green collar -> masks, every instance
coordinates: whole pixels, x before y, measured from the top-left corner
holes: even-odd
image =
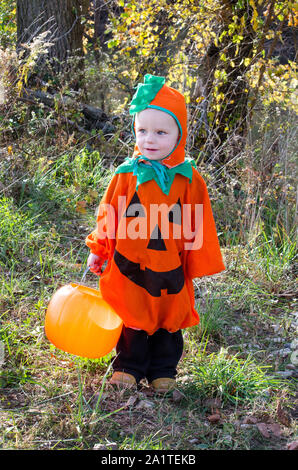
[[[140,184],[141,184],[154,179],[165,195],[168,195],[169,193],[176,174],[180,174],[188,178],[191,184],[192,178],[192,167],[196,167],[194,161],[188,158],[182,163],[172,168],[168,168],[157,161],[151,161],[142,156],[127,158],[116,170],[115,174],[132,172],[137,178],[136,190]],[[149,161],[149,164],[143,163],[144,160]]]

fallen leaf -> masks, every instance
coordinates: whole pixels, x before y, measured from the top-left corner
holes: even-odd
[[[67,143],[68,146],[76,142],[75,135],[73,132],[69,137]]]
[[[265,424],[267,423],[257,423],[256,425],[261,434],[266,438],[270,438],[270,436],[267,425]]]
[[[184,396],[179,390],[175,389],[173,392],[172,398],[174,402],[178,402],[182,400],[183,396]]]
[[[273,423],[268,426],[271,432],[277,437],[281,437],[281,429],[279,424],[277,423]]]
[[[118,446],[117,443],[111,442],[107,442],[106,444],[102,443],[95,444],[93,447],[93,450],[101,450],[99,451],[106,450],[118,450]]]
[[[287,412],[286,412],[282,406],[280,401],[278,401],[276,412],[277,416],[279,422],[285,426],[289,427],[291,424],[291,419]]]
[[[220,421],[220,415],[218,414],[213,414],[208,416],[207,415],[207,419],[213,424],[218,423],[216,422]]]
[[[187,441],[191,444],[195,444],[199,442],[200,441],[196,438],[194,438]]]
[[[113,450],[118,450],[118,444],[114,442],[109,442],[108,440],[107,444],[107,448]]]
[[[154,407],[154,403],[148,400],[142,400],[137,404],[136,409],[149,409],[153,407]]]
[[[99,197],[99,193],[95,190],[90,189],[87,195],[90,199],[92,203],[93,201],[98,199]]]
[[[129,407],[133,406],[136,402],[137,401],[137,397],[135,396],[130,396],[125,405],[125,407]]]
[[[292,442],[287,445],[287,449],[290,450],[298,450],[298,441],[294,441]]]
[[[256,418],[253,416],[246,416],[243,421],[243,424],[256,424],[257,422],[257,418]]]
[[[78,201],[76,205],[76,211],[80,213],[85,214],[86,212],[86,208],[87,202],[85,201]]]

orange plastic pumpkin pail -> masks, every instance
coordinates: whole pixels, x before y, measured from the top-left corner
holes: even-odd
[[[102,357],[109,353],[116,345],[121,333],[123,322],[113,309],[102,297],[100,291],[81,285],[72,283],[62,287],[55,292],[50,301],[47,310],[45,320],[45,333],[48,339],[59,349],[78,356],[90,358],[97,358]]]

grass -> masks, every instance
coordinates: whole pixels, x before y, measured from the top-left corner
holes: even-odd
[[[245,246],[240,244],[228,245],[224,250],[227,269],[225,273],[196,281],[197,308],[201,318],[200,325],[184,331],[185,351],[178,370],[178,392],[157,398],[145,383],[135,394],[114,391],[107,385],[114,353],[97,360],[78,358],[58,350],[45,339],[43,327],[45,312],[51,295],[58,287],[71,281],[80,281],[88,254],[83,241],[94,224],[94,210],[110,176],[110,169],[105,169],[99,153],[75,148],[43,158],[38,151],[35,160],[19,161],[14,171],[9,171],[9,160],[0,168],[0,180],[6,183],[6,189],[1,196],[0,211],[0,290],[1,340],[4,347],[4,360],[1,366],[1,449],[109,449],[128,450],[285,449],[288,442],[295,440],[295,373],[285,379],[280,372],[291,371],[290,356],[278,354],[295,338],[295,325],[293,321],[295,277],[293,269],[296,253],[294,237],[286,235],[282,229],[271,234],[260,231],[255,243]],[[257,426],[261,423],[268,426],[273,423],[279,426],[279,435],[264,436]],[[89,273],[86,282],[94,288],[97,284],[97,278]],[[278,402],[289,419],[285,422],[277,411]],[[248,417],[253,424],[246,424]]]
[[[249,354],[245,359],[237,357],[237,354],[230,355],[227,349],[221,348],[219,352],[208,354],[200,354],[199,357],[195,357],[190,360],[189,369],[191,373],[191,382],[190,386],[196,390],[196,393],[200,393],[207,397],[219,397],[222,403],[230,402],[235,403],[248,402],[258,396],[266,394],[272,388],[278,389],[282,385],[281,381],[276,378],[270,376],[265,370],[271,367],[259,365]]]

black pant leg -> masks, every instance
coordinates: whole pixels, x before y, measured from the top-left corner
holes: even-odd
[[[148,337],[148,341],[150,358],[150,363],[148,368],[146,377],[149,382],[157,378],[175,378],[177,371],[177,366],[183,351],[183,338],[181,330],[174,333],[171,333],[164,329],[158,329],[153,335]]]
[[[117,355],[113,363],[113,370],[118,371],[125,372],[133,375],[138,383],[141,379],[145,377],[149,363],[148,334],[142,330],[136,330],[123,326],[122,332],[116,347]]]

